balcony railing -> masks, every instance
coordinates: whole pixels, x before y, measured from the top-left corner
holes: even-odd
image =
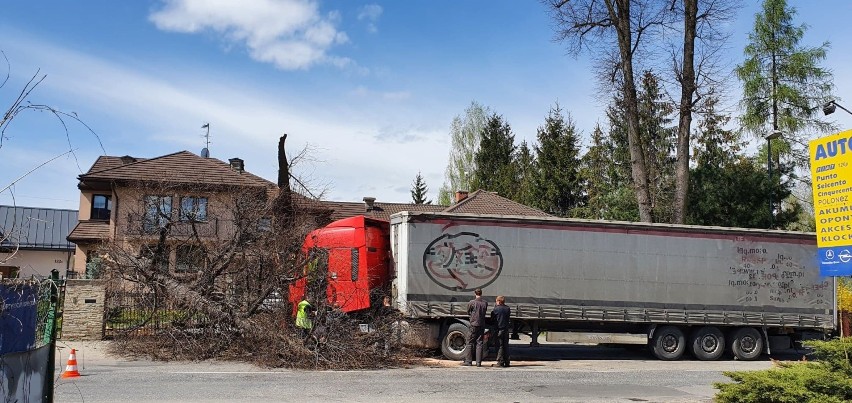
[[[225,228],[231,223],[227,220],[220,220],[216,218],[210,218],[204,221],[172,221],[170,225],[170,230],[169,234],[172,236],[190,236],[196,231],[200,237],[214,237],[220,235]],[[141,236],[154,236],[159,234],[161,228],[166,225],[141,218],[131,218],[122,223],[118,227],[117,232],[122,235]]]

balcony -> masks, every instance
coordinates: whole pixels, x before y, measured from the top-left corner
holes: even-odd
[[[223,234],[223,230],[233,224],[228,220],[221,220],[217,218],[209,218],[204,221],[172,221],[169,234],[170,236],[179,237],[187,237],[192,235],[193,231],[197,231],[199,237],[206,238],[216,237]],[[117,227],[117,231],[119,235],[132,236],[157,236],[162,225],[143,218],[130,218]]]

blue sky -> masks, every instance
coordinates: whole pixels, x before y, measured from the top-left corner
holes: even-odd
[[[244,158],[247,170],[274,181],[277,175],[276,148],[279,135],[287,133],[290,154],[308,146],[310,156],[296,172],[327,192],[326,199],[355,202],[368,195],[387,202],[408,202],[412,179],[421,171],[434,199],[443,180],[448,155],[450,122],[474,100],[505,116],[518,140],[533,140],[550,107],[558,101],[586,137],[598,121],[605,123],[603,112],[607,99],[599,99],[589,58],[567,56],[564,45],[553,41],[553,26],[544,6],[536,1],[322,1],[302,0],[224,1],[203,0],[66,2],[33,0],[6,4],[0,18],[0,45],[11,65],[11,79],[0,91],[0,104],[5,108],[36,70],[48,76],[29,99],[77,115],[97,134],[104,148],[82,125],[70,123],[67,138],[60,124],[45,113],[32,112],[20,115],[8,128],[0,153],[0,183],[3,187],[32,169],[72,148],[76,151],[41,167],[0,195],[0,204],[78,209],[77,175],[87,170],[99,155],[129,155],[148,158],[183,150],[199,153],[204,144],[202,124],[210,122],[211,156],[221,159]],[[811,25],[803,42],[810,45],[833,42],[826,65],[834,71],[838,97],[852,102],[852,76],[847,69],[852,28],[845,17],[852,14],[852,2],[840,1],[790,1],[799,11],[797,21]],[[743,1],[743,8],[728,22],[731,39],[722,61],[732,67],[739,62],[758,3]],[[839,111],[834,115],[840,128],[852,127],[852,117]],[[733,109],[738,84],[731,80],[731,105]]]

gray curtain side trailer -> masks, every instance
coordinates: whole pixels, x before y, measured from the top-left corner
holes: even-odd
[[[475,288],[481,288],[491,310],[496,295],[504,295],[517,330],[530,334],[535,344],[541,331],[549,341],[648,345],[659,359],[678,360],[685,352],[703,360],[717,360],[727,350],[740,359],[753,360],[772,347],[782,348],[799,339],[825,336],[836,328],[836,285],[833,278],[819,277],[815,234],[784,231],[513,216],[402,212],[391,216],[390,229],[392,277],[391,289],[397,304],[406,316],[425,324],[425,334],[418,338],[421,344],[441,349],[446,358],[462,359],[465,353],[467,306]]]

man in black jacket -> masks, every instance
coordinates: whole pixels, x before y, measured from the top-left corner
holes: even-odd
[[[497,340],[498,344],[497,363],[502,367],[509,367],[509,355],[508,350],[510,326],[510,315],[511,311],[509,307],[505,305],[505,298],[499,295],[496,299],[496,306],[491,313],[492,322],[497,330]]]
[[[488,303],[482,299],[482,290],[478,288],[474,291],[475,295],[475,299],[471,300],[468,305],[467,311],[470,316],[470,325],[468,338],[468,342],[465,361],[463,365],[469,366],[472,365],[473,352],[476,351],[476,356],[477,366],[481,366],[482,356],[483,352],[484,332],[487,318],[486,315]]]

